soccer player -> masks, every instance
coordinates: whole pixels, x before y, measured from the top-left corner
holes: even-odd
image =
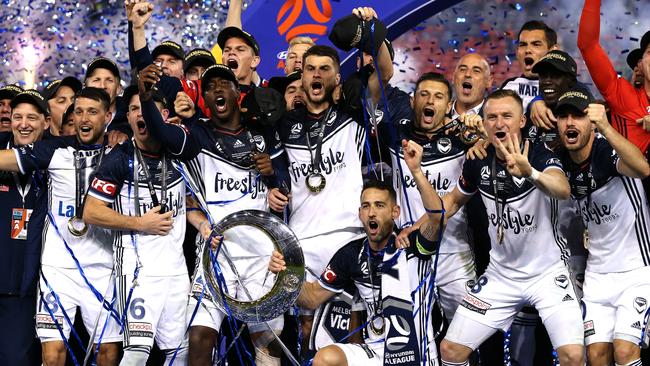
[[[120,313],[125,321],[124,330],[124,354],[120,365],[142,365],[146,363],[154,341],[165,354],[166,363],[170,362],[177,348],[176,362],[183,366],[187,361],[187,347],[185,314],[190,286],[183,250],[186,223],[185,182],[158,140],[150,135],[142,115],[137,85],[125,89],[124,99],[129,101],[128,120],[133,132],[133,140],[119,145],[103,160],[89,189],[84,212],[84,220],[89,224],[117,231],[113,242]],[[151,96],[164,120],[168,115],[166,102],[160,93],[156,92]]]
[[[39,354],[35,338],[36,282],[38,277],[39,257],[41,250],[41,236],[47,200],[46,189],[38,182],[43,182],[43,178],[39,171],[26,175],[13,172],[0,174],[0,200],[2,207],[0,214],[0,221],[8,223],[0,227],[0,243],[2,250],[0,257],[0,320],[4,325],[0,333],[0,365],[31,365],[40,364]],[[0,143],[3,148],[11,148],[31,144],[41,139],[47,130],[51,121],[46,100],[33,89],[15,96],[11,103],[11,123],[12,133],[0,133]]]
[[[82,83],[74,77],[66,77],[60,80],[56,80],[47,85],[42,94],[48,100],[48,104],[51,112],[52,124],[50,127],[50,133],[55,136],[61,135],[63,120],[63,116],[68,107],[73,104],[74,95],[82,88]]]
[[[535,63],[551,50],[557,49],[557,33],[542,21],[536,20],[526,21],[519,30],[516,54],[517,61],[522,71],[522,75],[518,77],[513,77],[503,82],[501,89],[509,89],[518,93],[524,102],[524,110],[527,110],[530,102],[540,94],[538,77],[532,70]]]
[[[427,278],[431,270],[431,257],[438,246],[442,228],[442,202],[421,169],[422,147],[413,141],[402,140],[401,145],[404,152],[404,160],[416,185],[427,212],[427,218],[419,229],[409,235],[408,247],[396,242],[395,221],[400,214],[395,191],[389,183],[370,181],[363,186],[358,214],[364,226],[365,236],[348,243],[335,253],[317,281],[305,282],[297,302],[300,306],[315,309],[351,284],[356,286],[367,310],[368,336],[363,344],[348,344],[336,343],[320,349],[314,358],[313,365],[381,365],[407,361],[411,364],[437,365],[437,352],[432,328],[423,324],[431,323],[427,290],[421,290],[429,285]],[[269,265],[273,273],[285,269],[285,263],[281,254],[275,251]]]
[[[266,196],[269,186],[276,186],[272,161],[280,156],[279,142],[274,142],[263,133],[243,125],[238,104],[239,92],[235,75],[226,65],[217,64],[207,69],[202,76],[203,96],[211,112],[212,119],[184,120],[185,126],[165,124],[150,101],[142,104],[144,119],[153,136],[160,140],[170,154],[187,162],[188,172],[199,184],[200,193],[207,202],[233,202],[230,204],[212,204],[207,208],[213,218],[222,218],[234,212],[247,209],[267,210]],[[225,316],[203,290],[204,281],[201,262],[197,264],[192,286],[192,297],[188,306],[188,314],[192,313],[195,307],[200,306],[190,329],[189,359],[191,365],[210,365],[213,348],[216,342],[218,331]],[[152,65],[140,73],[141,83],[158,81],[161,74],[158,66]],[[242,279],[252,293],[256,293],[262,282],[256,275],[242,272]],[[266,339],[261,335],[268,329],[263,325],[250,325],[254,343]],[[274,330],[282,330],[282,324],[270,322]],[[231,294],[244,291],[232,284]],[[228,245],[231,254],[240,249]],[[203,292],[203,299],[199,306],[197,302]],[[260,349],[267,344],[255,343]],[[239,294],[239,299],[246,299],[245,295]],[[271,157],[268,151],[276,151]]]
[[[74,104],[75,123],[77,128],[77,135],[38,141],[32,145],[0,151],[0,170],[8,170],[28,174],[37,170],[46,170],[49,176],[47,183],[49,202],[43,237],[43,246],[36,321],[36,330],[42,344],[43,362],[48,365],[65,365],[66,348],[62,337],[69,337],[76,313],[76,307],[80,308],[85,327],[96,343],[102,342],[96,359],[99,365],[116,365],[118,356],[120,336],[117,316],[109,297],[114,287],[114,280],[112,275],[113,261],[111,245],[113,241],[112,233],[99,227],[88,225],[82,221],[84,198],[94,171],[106,154],[105,134],[106,126],[111,119],[109,95],[101,89],[86,86],[77,93]]]
[[[405,139],[414,141],[423,147],[424,153],[421,169],[429,182],[436,190],[439,195],[444,196],[453,190],[461,173],[465,157],[466,146],[457,135],[445,135],[444,130],[445,118],[451,107],[451,86],[444,76],[437,73],[430,72],[424,74],[417,80],[411,109],[404,114],[393,115],[394,119],[399,121],[398,125],[379,124],[381,141],[391,142],[391,129],[395,129],[398,141]],[[469,243],[467,219],[463,208],[460,212],[448,221],[446,231],[440,244],[436,280],[440,295],[440,304],[443,308],[446,319],[450,322],[459,304],[466,293],[466,282],[476,279],[473,256]],[[390,143],[390,152],[393,174],[393,186],[397,194],[397,202],[400,207],[400,215],[397,221],[400,227],[416,221],[410,228],[404,230],[399,236],[407,239],[407,234],[419,227],[421,220],[426,220],[428,216],[418,193],[417,186],[406,165],[404,152],[401,145]]]
[[[643,87],[635,88],[628,80],[619,77],[605,51],[599,43],[600,27],[600,0],[586,0],[583,9],[579,25],[578,38],[578,46],[592,78],[595,84],[610,108],[612,126],[620,133],[631,141],[647,156],[650,152],[650,128],[644,131],[644,126],[636,121],[648,116],[650,109],[650,31],[645,33],[640,42],[640,48],[643,55],[641,59],[641,66],[644,76]]]
[[[362,113],[356,99],[334,104],[332,94],[340,81],[338,53],[330,47],[317,45],[310,48],[304,53],[302,84],[306,94],[306,107],[289,112],[278,122],[277,130],[289,160],[288,172],[291,178],[291,200],[278,189],[272,189],[269,196],[269,202],[272,209],[281,213],[288,203],[291,213],[289,224],[301,242],[309,278],[313,279],[322,272],[332,255],[345,244],[362,234],[361,226],[356,213],[355,197],[359,197],[362,186],[361,161],[362,146],[365,136]],[[378,63],[382,69],[382,75],[392,75],[392,63],[385,44],[381,43],[378,52]],[[356,8],[352,11],[357,18],[369,22],[378,16],[371,8]],[[330,344],[348,333],[347,326],[343,325],[336,329],[330,329],[329,334],[337,333],[322,340],[323,344]],[[303,323],[303,334],[310,334],[311,322],[305,317]],[[369,76],[375,79],[371,87],[378,87],[377,74]],[[314,340],[310,347],[315,349],[320,341]],[[327,221],[322,221],[321,217],[327,217]],[[329,317],[323,316],[322,322]],[[343,192],[340,187],[347,187]]]
[[[644,195],[641,179],[650,175],[650,167],[637,147],[620,134],[609,124],[604,105],[596,104],[588,90],[573,89],[560,96],[554,112],[558,119],[558,127],[563,149],[561,157],[569,178],[572,198],[577,205],[585,227],[584,244],[589,251],[584,284],[584,327],[588,358],[590,365],[611,365],[613,360],[616,365],[641,365],[640,345],[646,344],[647,339],[642,339],[650,293],[650,232],[649,226],[650,208]]]
[[[466,160],[457,187],[443,198],[447,216],[451,216],[478,191],[485,205],[490,225],[488,230],[492,244],[489,267],[468,292],[457,310],[441,346],[442,365],[467,365],[469,354],[498,329],[507,330],[519,310],[526,304],[534,305],[539,312],[558,354],[561,365],[583,365],[583,334],[580,309],[564,262],[567,258],[566,250],[555,236],[556,199],[566,199],[569,195],[569,186],[558,158],[553,152],[538,142],[520,144],[522,127],[525,123],[521,98],[512,90],[498,90],[487,97],[484,107],[484,127],[491,144],[487,158],[482,160]]]

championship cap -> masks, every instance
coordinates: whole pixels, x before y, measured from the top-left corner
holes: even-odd
[[[577,77],[577,65],[574,59],[567,53],[563,51],[559,50],[551,50],[536,63],[532,68],[532,72],[537,74],[545,68],[550,67],[559,71],[565,73],[569,74],[574,77]]]
[[[217,42],[220,48],[223,50],[228,39],[235,37],[244,39],[247,44],[252,47],[255,55],[260,56],[260,50],[259,45],[255,38],[249,33],[239,28],[232,26],[223,29],[218,35]]]
[[[387,30],[384,24],[379,19],[374,19],[374,31],[371,31],[371,22],[367,22],[360,19],[354,15],[348,15],[338,20],[334,25],[328,37],[333,44],[338,48],[344,51],[349,51],[355,47],[366,53],[372,55],[376,55],[382,43],[385,39],[387,34]]]
[[[26,90],[15,96],[11,101],[10,105],[13,110],[18,104],[24,103],[28,103],[33,105],[37,107],[46,117],[50,115],[49,105],[46,99],[37,91],[37,90],[32,89]]]
[[[268,87],[273,89],[277,91],[283,96],[287,88],[291,83],[297,80],[300,80],[302,76],[302,72],[299,70],[293,72],[286,76],[272,77],[269,81]]]
[[[68,86],[72,89],[74,93],[78,92],[82,87],[82,83],[74,77],[69,76],[62,79],[56,80],[50,83],[43,89],[42,94],[44,98],[48,100],[53,98],[56,94],[60,87],[64,86]]]
[[[589,90],[583,87],[577,86],[562,94],[559,98],[555,108],[554,109],[554,113],[556,113],[563,109],[568,107],[572,107],[582,112],[594,101],[594,97]]]
[[[234,85],[239,88],[239,85],[236,76],[228,66],[221,64],[216,64],[211,66],[206,69],[201,77],[201,85],[205,86],[208,80],[214,77],[221,77],[231,81],[236,84]]]
[[[7,85],[0,88],[0,100],[5,99],[12,99],[23,91],[23,89],[18,86],[14,85]]]
[[[197,64],[207,68],[212,65],[216,64],[216,60],[210,51],[201,48],[197,48],[190,51],[185,57],[183,62],[183,66],[184,72],[187,72],[189,68]]]
[[[172,41],[164,41],[153,49],[152,54],[151,53],[153,59],[156,59],[159,55],[163,54],[172,55],[178,59],[183,60],[185,55],[183,48],[177,43]]]
[[[95,58],[89,63],[84,77],[84,81],[91,75],[95,69],[102,68],[109,70],[116,78],[121,79],[120,76],[119,69],[115,62],[105,57],[99,57]]]

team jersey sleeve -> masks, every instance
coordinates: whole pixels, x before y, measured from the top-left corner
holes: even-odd
[[[320,277],[319,282],[322,287],[330,291],[337,293],[341,293],[352,281],[349,269],[354,267],[356,265],[357,255],[351,255],[348,244],[337,252],[332,258]]]
[[[19,168],[22,174],[27,174],[37,170],[42,170],[47,169],[57,148],[63,147],[62,139],[57,138],[53,139],[41,140],[29,145],[22,146],[14,148]]]
[[[594,142],[592,164],[598,164],[598,168],[606,173],[609,177],[620,176],[617,165],[619,160],[619,156],[614,149],[605,138],[600,135],[596,135]]]
[[[148,129],[151,131],[153,136],[157,138],[170,154],[182,160],[190,160],[198,155],[200,151],[200,143],[197,139],[197,133],[192,133],[191,130],[195,132],[198,127],[196,123],[189,123],[185,125],[165,123],[153,100],[141,101],[142,114]]]
[[[124,147],[121,147],[116,150],[115,149],[105,156],[94,177],[91,182],[90,186],[88,190],[88,195],[110,204],[113,203],[116,197],[120,191],[124,182],[128,177],[130,169],[130,164],[133,164],[133,160],[124,152]]]
[[[478,179],[477,172],[479,167],[476,160],[472,160],[468,159],[464,162],[462,171],[460,176],[458,182],[457,186],[461,193],[470,196],[474,194],[478,189]]]
[[[542,172],[551,169],[559,169],[560,171],[564,171],[560,158],[545,144],[540,142],[541,143],[534,143],[532,148],[529,154],[529,161],[532,167]]]

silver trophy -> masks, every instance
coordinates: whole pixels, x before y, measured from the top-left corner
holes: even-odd
[[[305,276],[304,257],[297,238],[290,228],[281,220],[267,212],[256,210],[244,210],[228,215],[212,229],[224,238],[220,248],[213,248],[207,242],[203,249],[202,260],[205,281],[209,294],[213,297],[215,305],[227,314],[228,310],[236,318],[245,322],[263,322],[271,320],[283,314],[294,304],[299,294]],[[279,251],[284,257],[287,269],[273,276],[268,270],[269,259],[273,250]],[[220,286],[217,273],[223,281]]]

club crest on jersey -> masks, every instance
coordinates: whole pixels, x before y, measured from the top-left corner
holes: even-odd
[[[636,311],[640,314],[644,312],[646,310],[647,306],[647,301],[645,298],[641,297],[636,297],[634,300],[634,307]]]
[[[337,117],[337,113],[336,111],[332,111],[326,123],[327,126],[331,126],[335,121]]]
[[[535,126],[531,126],[528,132],[528,136],[531,138],[533,138],[537,136],[537,127]]]
[[[376,111],[375,109],[374,116],[375,120],[374,122],[378,123],[382,121],[384,113],[382,110],[378,109]]]
[[[296,134],[295,135],[299,134],[302,130],[302,124],[298,123],[292,126],[290,130],[292,134]]]
[[[482,180],[489,180],[491,175],[491,172],[489,167],[487,166],[483,166],[480,171],[480,176]]]
[[[256,136],[253,136],[253,141],[254,139],[256,150],[262,152],[266,150],[266,148],[265,141],[263,137],[258,135],[254,135]]]
[[[521,177],[518,178],[518,177],[513,176],[512,179],[514,183],[515,183],[517,187],[521,188],[525,182],[525,178]]]
[[[443,154],[446,154],[450,152],[452,147],[451,141],[448,137],[439,138],[436,144],[438,151]]]
[[[563,274],[556,277],[555,277],[554,281],[557,286],[563,289],[566,289],[569,283],[569,281],[566,275]]]

